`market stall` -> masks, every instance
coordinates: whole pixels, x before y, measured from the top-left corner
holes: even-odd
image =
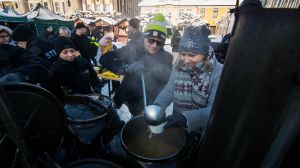
[[[27,18],[29,22],[34,22],[35,27],[36,27],[37,34],[40,34],[46,26],[52,26],[54,30],[56,30],[61,26],[66,26],[70,28],[71,29],[73,29],[74,21],[75,20],[67,19],[65,18],[52,12],[45,8],[40,4],[38,4],[35,8],[26,14]]]
[[[123,18],[123,19],[119,21],[114,24],[114,34],[118,41],[125,44],[126,42],[127,44],[128,38],[127,30],[129,19],[127,18]]]

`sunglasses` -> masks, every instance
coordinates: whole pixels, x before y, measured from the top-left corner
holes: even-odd
[[[157,46],[163,46],[164,44],[164,42],[154,39],[150,38],[148,38],[148,43],[152,45],[152,44],[156,43]]]

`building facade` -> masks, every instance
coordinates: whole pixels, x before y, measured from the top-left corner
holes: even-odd
[[[262,0],[263,6],[266,8],[299,8],[300,6],[300,0]]]
[[[177,25],[181,20],[181,15],[183,14],[190,13],[196,16],[201,18],[202,20],[210,25],[211,29],[215,29],[217,22],[227,15],[230,9],[235,7],[236,0],[192,0],[186,1],[188,0],[144,0],[138,4],[141,9],[141,13],[157,13],[159,12],[165,15],[166,19],[173,25]]]
[[[79,10],[83,11],[106,12],[114,13],[115,12],[122,13],[130,17],[134,17],[136,15],[140,12],[138,5],[138,4],[140,0],[16,0],[12,1],[8,0],[2,2],[1,6],[10,6],[14,8],[18,13],[25,13],[32,9],[39,3],[40,3],[46,8],[53,12],[61,14],[66,16],[70,16],[74,11]]]
[[[140,7],[138,5],[141,0],[114,0],[113,3],[114,11],[125,14],[126,15],[129,17],[134,17],[140,13]]]

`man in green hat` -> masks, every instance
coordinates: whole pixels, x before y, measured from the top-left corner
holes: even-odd
[[[125,103],[127,104],[132,114],[135,115],[141,114],[144,106],[141,77],[142,72],[144,76],[146,94],[147,104],[151,104],[167,82],[172,70],[172,62],[173,58],[171,54],[163,50],[165,43],[167,31],[165,17],[159,13],[154,16],[152,21],[146,26],[143,37],[139,39],[136,43],[132,43],[118,50],[110,52],[100,58],[101,65],[113,72],[124,75],[123,81],[115,94],[114,99],[116,105],[120,106]]]

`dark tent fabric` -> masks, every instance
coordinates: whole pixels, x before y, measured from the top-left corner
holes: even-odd
[[[9,5],[7,8],[6,6],[3,10],[3,12],[8,14],[11,15],[15,15],[19,16],[20,14],[11,7]]]
[[[12,29],[17,25],[15,24],[24,23],[28,23],[33,24],[38,35],[43,31],[46,26],[52,26],[55,32],[60,26],[66,26],[70,28],[72,31],[74,24],[74,20],[68,19],[65,18],[52,12],[45,8],[40,4],[38,4],[35,8],[30,11],[26,13],[21,15],[19,14],[11,8],[7,8],[2,11],[0,11],[0,24],[3,24],[12,28]]]
[[[27,19],[27,18],[26,14],[20,15],[22,14],[17,13],[15,10],[10,7],[5,7],[3,11],[0,11],[0,22],[20,22],[18,23],[24,22],[28,22]]]
[[[70,28],[71,29],[73,29],[74,21],[75,20],[67,19],[65,18],[52,12],[45,8],[40,4],[38,4],[35,8],[26,14],[29,22],[34,22],[36,29],[37,33],[40,34],[46,26],[52,26],[54,30],[56,30],[61,26],[66,26]]]

